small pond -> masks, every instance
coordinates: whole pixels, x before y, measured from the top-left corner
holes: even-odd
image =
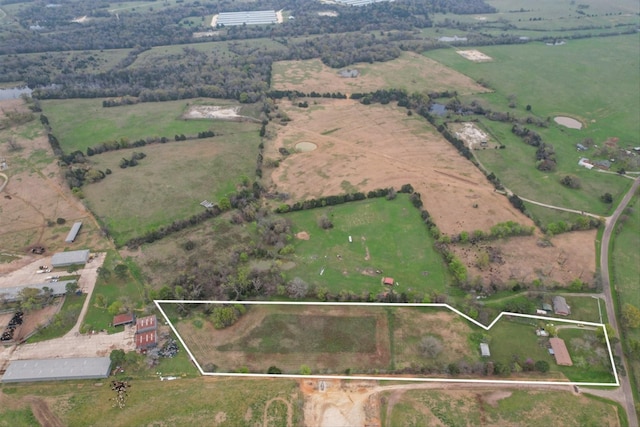
[[[19,98],[23,94],[31,95],[32,90],[25,86],[25,87],[4,88],[0,88],[0,100],[4,100],[15,99]]]
[[[429,111],[431,114],[435,114],[436,115],[441,116],[446,114],[446,106],[442,104],[434,103],[431,107]]]

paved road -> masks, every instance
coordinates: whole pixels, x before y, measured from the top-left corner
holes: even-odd
[[[605,304],[610,325],[612,326],[618,337],[620,335],[614,308],[609,272],[609,249],[611,236],[619,217],[626,207],[636,192],[640,184],[640,177],[637,177],[632,186],[616,209],[612,216],[607,218],[601,244],[600,268],[601,272],[603,291],[606,297]],[[625,399],[623,403],[627,413],[630,427],[639,427],[638,418],[636,414],[630,381],[628,376],[620,377],[621,386]],[[613,348],[615,353],[620,356],[626,373],[628,371],[621,343],[617,343]]]

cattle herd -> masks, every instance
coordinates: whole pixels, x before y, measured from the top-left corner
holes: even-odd
[[[0,337],[0,341],[9,341],[13,340],[14,333],[17,328],[23,323],[23,311],[16,311],[7,326]]]

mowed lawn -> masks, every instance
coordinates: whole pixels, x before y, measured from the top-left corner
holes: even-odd
[[[332,292],[348,291],[358,294],[369,291],[374,295],[391,289],[381,283],[383,277],[392,277],[397,284],[393,289],[396,293],[420,293],[428,295],[446,290],[449,278],[441,255],[435,251],[431,237],[417,210],[411,204],[406,195],[398,195],[397,199],[389,201],[384,198],[373,199],[318,209],[294,212],[284,215],[292,221],[294,233],[305,232],[309,234],[309,240],[295,239],[295,255],[291,259],[295,265],[285,273],[289,280],[299,277],[313,286],[325,288]],[[317,223],[324,214],[333,222],[333,228],[324,231]]]
[[[243,176],[253,177],[259,142],[258,124],[234,123],[237,127],[237,133],[211,138],[161,144],[106,153],[91,158],[99,170],[111,169],[113,173],[100,182],[86,185],[82,189],[88,205],[101,222],[106,225],[119,246],[131,238],[168,224],[177,219],[185,219],[204,210],[200,202],[206,199],[214,203],[236,189]],[[123,157],[129,158],[135,150],[146,155],[137,166],[123,169],[118,166]]]
[[[166,137],[172,141],[176,134],[195,135],[199,132],[212,130],[217,134],[238,132],[237,123],[209,120],[186,120],[181,117],[189,105],[202,104],[226,107],[237,107],[241,104],[227,100],[183,100],[163,102],[143,103],[125,106],[106,108],[102,107],[102,99],[73,99],[71,100],[52,100],[42,101],[43,112],[49,120],[53,133],[59,141],[64,152],[68,153],[78,150],[86,153],[86,149],[108,141],[126,139],[131,142],[149,137]],[[250,106],[243,106],[238,114],[253,115],[255,110]]]

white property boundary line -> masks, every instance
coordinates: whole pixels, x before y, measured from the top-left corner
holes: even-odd
[[[605,325],[601,323],[587,322],[534,315],[506,312],[501,312],[490,325],[486,326],[449,305],[436,303],[427,304],[413,303],[374,303],[352,302],[335,303],[331,302],[303,302],[281,301],[219,301],[213,300],[205,301],[183,300],[153,300],[156,306],[188,354],[202,376],[246,377],[327,379],[373,380],[377,381],[383,380],[426,382],[472,383],[495,384],[531,385],[567,385],[616,387],[621,386],[615,365],[610,342]],[[536,319],[580,325],[599,327],[603,329],[604,335],[609,353],[610,361],[616,383],[589,383],[585,382],[516,380],[441,378],[417,378],[374,376],[340,375],[307,375],[285,374],[235,373],[213,373],[204,371],[162,308],[160,304],[182,304],[232,304],[255,305],[291,305],[314,306],[354,306],[377,307],[422,307],[445,308],[457,314],[475,325],[488,331],[504,316],[509,316]]]

